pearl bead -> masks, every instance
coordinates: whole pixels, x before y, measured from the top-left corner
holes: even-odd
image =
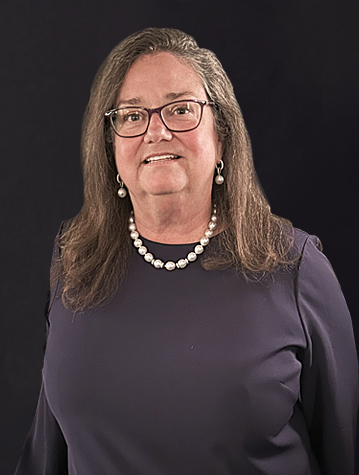
[[[203,247],[204,246],[208,245],[209,241],[209,238],[207,237],[203,237],[202,239],[201,237],[200,243]]]
[[[220,185],[223,184],[224,181],[224,177],[221,175],[217,175],[215,178],[215,180],[216,184]]]
[[[169,271],[174,270],[176,266],[174,262],[173,261],[169,261],[163,266]]]
[[[150,253],[146,253],[144,256],[144,258],[146,261],[151,263],[153,259],[153,255]]]
[[[197,254],[194,252],[190,252],[187,256],[188,261],[190,262],[194,262],[197,258]]]
[[[163,267],[163,263],[160,259],[156,259],[153,264],[155,268],[161,268]]]
[[[121,198],[125,198],[127,196],[127,192],[125,188],[120,188],[118,191],[118,196]]]
[[[177,267],[182,269],[183,267],[184,269],[187,265],[187,260],[185,259],[180,259],[177,263]]]
[[[204,249],[202,245],[196,245],[194,251],[197,255],[203,253]]]
[[[214,205],[212,215],[206,231],[201,239],[199,244],[195,246],[194,251],[188,253],[186,258],[179,259],[176,263],[172,261],[168,261],[165,263],[160,259],[155,259],[152,253],[148,252],[147,248],[144,246],[139,234],[136,229],[136,225],[134,220],[133,213],[131,215],[129,219],[129,224],[128,228],[130,232],[130,236],[133,241],[134,246],[137,248],[139,254],[143,256],[146,262],[152,264],[155,268],[159,269],[164,267],[166,270],[171,271],[177,268],[179,269],[183,269],[190,263],[195,261],[198,255],[204,253],[204,246],[208,245],[210,238],[213,234],[213,230],[216,226],[217,217],[216,216],[216,205]]]

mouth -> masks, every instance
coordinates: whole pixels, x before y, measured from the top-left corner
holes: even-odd
[[[167,161],[176,160],[180,158],[180,156],[176,155],[169,154],[165,154],[165,155],[152,156],[144,160],[144,163],[149,164],[163,161]]]

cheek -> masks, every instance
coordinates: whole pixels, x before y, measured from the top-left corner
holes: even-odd
[[[122,142],[116,135],[116,137],[114,145],[115,158],[117,167],[120,168],[122,160],[122,157],[126,156],[126,153],[124,153],[124,149],[126,148]]]
[[[129,165],[134,162],[134,156],[135,158],[137,147],[135,142],[134,144],[134,139],[128,139],[128,140],[118,137],[116,137],[114,145],[115,159],[118,172],[124,174],[129,169]]]
[[[207,119],[202,130],[198,137],[200,150],[202,154],[203,160],[205,160],[214,167],[221,157],[221,146],[218,139],[216,131],[213,117],[207,118]]]
[[[213,168],[214,170],[216,164],[219,159],[219,146],[218,142],[215,137],[207,136],[202,139],[198,144],[197,149],[197,155],[199,156],[199,160],[203,165],[207,164],[209,168]]]

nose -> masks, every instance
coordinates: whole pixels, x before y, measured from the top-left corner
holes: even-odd
[[[151,117],[147,131],[144,136],[144,143],[156,143],[162,140],[172,140],[172,133],[167,129],[158,113],[154,112]]]

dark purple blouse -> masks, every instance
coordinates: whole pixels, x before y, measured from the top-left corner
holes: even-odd
[[[183,270],[168,271],[156,269],[135,252],[128,274],[119,291],[106,306],[76,315],[62,307],[59,286],[51,295],[48,338],[43,371],[43,383],[34,421],[15,475],[350,475],[354,473],[354,433],[357,403],[357,359],[350,316],[338,282],[328,261],[321,251],[318,238],[295,229],[295,246],[301,258],[297,267],[267,276],[259,281],[249,281],[233,270],[204,271],[197,260]],[[164,260],[177,260],[193,249],[193,245],[165,245],[144,240],[146,245],[155,256]]]

